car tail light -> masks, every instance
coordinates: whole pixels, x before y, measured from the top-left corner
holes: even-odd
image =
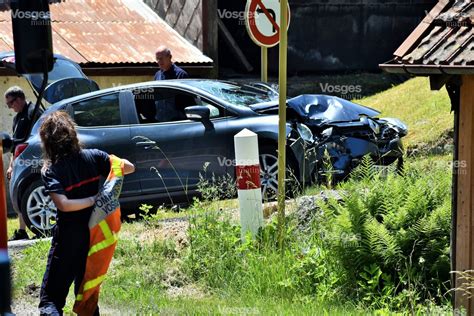
[[[14,159],[15,159],[27,148],[28,144],[27,143],[23,143],[18,145],[17,145],[15,149],[14,155]]]

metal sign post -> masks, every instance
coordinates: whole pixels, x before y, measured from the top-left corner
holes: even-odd
[[[262,46],[261,49],[261,81],[267,83],[268,81],[268,48]]]
[[[285,195],[286,157],[286,109],[287,87],[287,56],[288,38],[287,33],[291,18],[288,0],[248,0],[246,5],[245,18],[247,30],[252,40],[258,45],[262,47],[262,58],[261,75],[262,81],[267,82],[268,78],[267,70],[268,66],[268,47],[272,47],[280,43],[279,82],[279,129],[278,152],[278,215],[279,245],[282,250],[283,245],[285,226]]]
[[[0,136],[0,315],[4,315],[11,312],[11,291],[10,268],[10,263],[8,254],[7,237],[7,217],[6,196],[3,163],[3,140]]]
[[[280,40],[280,35],[281,15],[280,8],[281,4],[279,0],[248,0],[246,5],[245,18],[247,30],[251,38],[257,45],[261,47],[261,81],[268,82],[268,48],[276,46]],[[291,18],[287,0],[286,2],[287,10],[286,15],[288,18],[287,29]]]
[[[280,0],[280,11],[281,15],[280,20],[281,30],[279,33],[280,37],[279,58],[279,128],[278,151],[278,217],[279,243],[280,249],[283,249],[285,226],[285,191],[286,163],[286,110],[287,88],[287,57],[288,35],[287,20],[288,14],[287,12],[288,0]]]

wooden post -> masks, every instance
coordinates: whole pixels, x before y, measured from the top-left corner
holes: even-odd
[[[218,48],[218,7],[217,0],[202,0],[202,12],[203,34],[203,53],[212,58],[214,62],[214,66],[211,72],[211,78],[218,78],[219,71]]]
[[[278,205],[278,218],[279,240],[279,246],[282,251],[283,249],[283,241],[285,230],[285,196],[286,158],[286,115],[287,81],[287,66],[288,30],[287,24],[288,0],[281,0],[280,5],[281,14],[280,21],[279,68],[279,128],[278,151],[278,195],[277,199]]]
[[[267,83],[268,81],[268,48],[263,46],[261,48],[261,81]]]
[[[474,245],[473,241],[474,227],[474,167],[474,75],[465,75],[463,77],[460,96],[459,129],[459,144],[458,179],[456,235],[456,265],[455,270],[461,272],[469,270],[474,270],[473,260],[474,254]],[[471,315],[473,311],[473,298],[469,299],[460,291],[455,291],[455,309],[463,307],[467,310],[467,315]],[[465,281],[460,279],[457,274],[455,288],[459,288]]]

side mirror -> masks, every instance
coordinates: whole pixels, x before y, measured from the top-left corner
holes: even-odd
[[[3,154],[12,152],[13,147],[13,142],[8,133],[4,132],[0,132],[0,139],[3,150]]]
[[[49,0],[13,0],[11,3],[12,26],[14,42],[15,60],[17,72],[21,74],[32,73],[46,73],[52,70],[54,62],[52,43],[51,22],[51,16],[49,8]]]
[[[204,106],[191,106],[185,108],[185,113],[188,119],[196,121],[209,121],[210,117],[210,110],[208,107]]]

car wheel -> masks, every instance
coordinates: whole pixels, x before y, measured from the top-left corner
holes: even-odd
[[[262,192],[262,196],[264,200],[272,200],[276,199],[278,192],[278,158],[277,154],[276,149],[269,147],[264,147],[259,150],[260,172],[261,186]],[[295,187],[294,174],[293,172],[296,170],[295,164],[291,158],[287,156],[286,181],[287,193],[288,197],[292,195]]]
[[[57,208],[49,195],[45,192],[45,188],[41,180],[36,180],[26,190],[21,199],[21,211],[25,222],[31,231],[37,235],[46,236],[50,236],[54,227],[55,227],[56,223]]]

